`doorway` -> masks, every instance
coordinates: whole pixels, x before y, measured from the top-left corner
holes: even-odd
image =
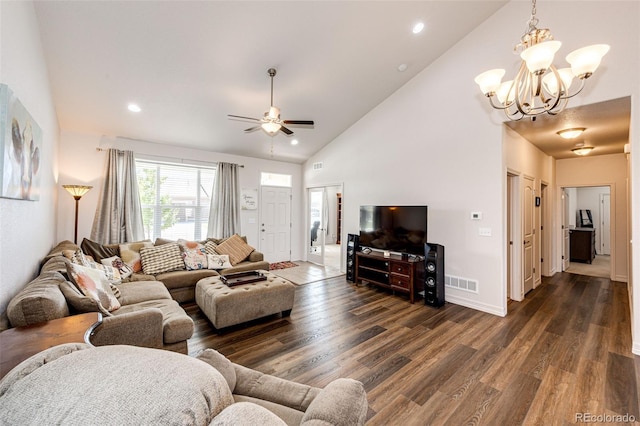
[[[342,185],[329,185],[327,186],[308,188],[308,233],[307,260],[316,264],[341,270],[342,262],[342,248],[341,244],[342,238]]]
[[[611,242],[611,186],[597,186],[566,187],[562,189],[567,199],[565,203],[565,214],[568,227],[567,233],[569,238],[563,236],[563,240],[568,240],[568,261],[563,262],[563,270],[576,274],[607,278],[611,278],[612,263]],[[586,233],[593,241],[593,249],[589,248],[589,256],[585,259],[581,246],[582,242],[577,236]]]

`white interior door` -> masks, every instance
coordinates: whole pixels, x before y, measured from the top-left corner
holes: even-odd
[[[562,220],[563,244],[562,267],[562,272],[568,269],[570,265],[570,231],[569,227],[570,209],[570,203],[569,194],[564,188],[562,191],[562,207],[563,211]]]
[[[534,212],[534,183],[533,178],[525,177],[524,181],[523,196],[523,236],[524,240],[523,253],[523,295],[533,289],[534,279],[534,237],[535,233]]]
[[[600,249],[598,254],[610,255],[611,251],[610,250],[610,194],[600,194],[600,220],[601,222],[599,227],[600,231]]]
[[[324,266],[325,248],[325,232],[327,217],[325,209],[326,203],[325,188],[310,188],[308,191],[308,226],[309,231],[308,240],[308,251],[307,260]]]
[[[291,188],[285,187],[279,187],[263,186],[261,189],[261,206],[260,251],[263,253],[265,260],[271,263],[291,260]]]

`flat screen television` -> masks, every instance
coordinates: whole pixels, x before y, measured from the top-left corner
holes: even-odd
[[[427,206],[360,206],[359,235],[359,244],[363,247],[401,253],[406,253],[420,255],[424,255],[424,245],[427,241],[427,226],[428,210]]]

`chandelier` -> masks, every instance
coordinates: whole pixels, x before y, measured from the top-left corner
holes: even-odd
[[[532,0],[532,12],[527,29],[514,49],[514,54],[519,54],[522,60],[519,71],[513,80],[501,82],[505,73],[505,69],[494,69],[478,75],[475,79],[481,90],[488,97],[492,107],[503,110],[508,118],[515,121],[527,117],[534,119],[538,115],[545,113],[556,115],[565,108],[569,99],[582,91],[586,79],[592,75],[600,64],[602,57],[609,51],[609,46],[604,44],[591,45],[575,50],[565,57],[570,67],[558,69],[553,65],[554,55],[560,48],[562,42],[553,40],[550,30],[537,28],[538,22],[536,15],[536,0]],[[580,80],[580,85],[574,93],[569,92],[574,76]]]

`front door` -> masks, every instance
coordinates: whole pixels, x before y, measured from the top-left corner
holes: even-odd
[[[533,178],[525,177],[524,181],[523,200],[523,236],[524,240],[523,255],[523,295],[533,289],[535,268],[534,259],[534,237],[535,233],[534,212],[534,183]]]
[[[308,251],[307,260],[317,264],[324,265],[325,249],[325,224],[327,220],[325,209],[326,204],[325,195],[325,188],[310,188],[308,191],[309,222],[308,220]]]
[[[265,260],[271,263],[291,260],[291,188],[287,187],[280,187],[262,186],[261,191],[261,209],[260,250],[263,254]]]

